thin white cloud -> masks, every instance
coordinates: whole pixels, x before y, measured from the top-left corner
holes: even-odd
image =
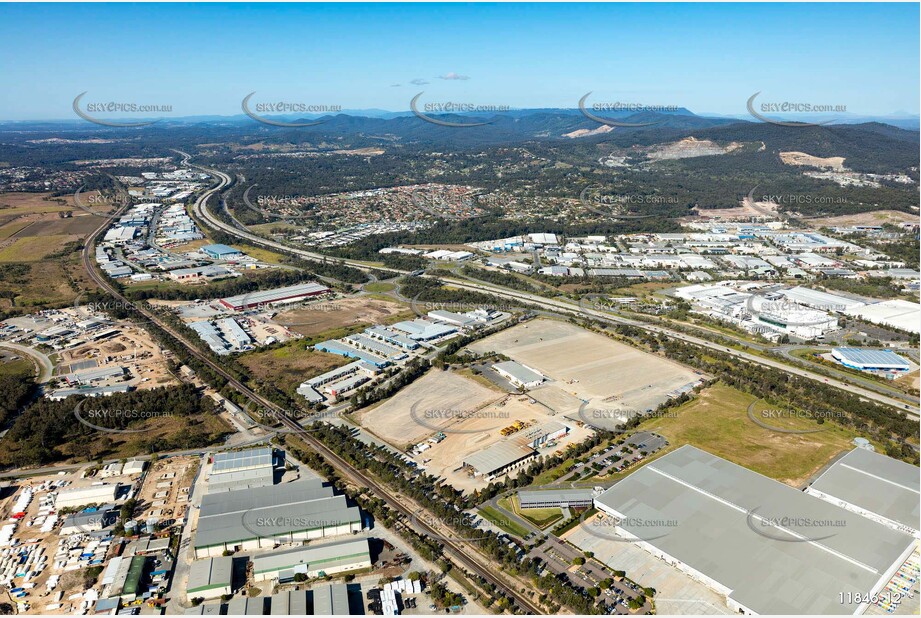
[[[430,83],[427,80],[419,78],[415,79],[412,79],[410,83],[414,85],[426,85]]]
[[[440,76],[439,75],[439,79],[446,80],[470,80],[469,76],[459,74],[455,72],[450,72],[444,75]]]

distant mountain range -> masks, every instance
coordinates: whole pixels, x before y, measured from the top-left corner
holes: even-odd
[[[579,109],[555,108],[529,108],[525,109],[514,109],[504,112],[443,114],[426,114],[430,117],[451,122],[470,122],[470,119],[491,120],[493,124],[499,124],[501,119],[525,120],[536,126],[544,125],[545,130],[560,130],[560,134],[580,129],[597,128],[599,124],[585,117]],[[740,122],[762,122],[747,114],[731,115],[715,113],[696,114],[685,108],[672,111],[638,112],[620,111],[600,112],[596,114],[608,119],[635,124],[649,123],[672,128],[697,128],[723,125]],[[921,116],[903,112],[896,112],[892,114],[879,116],[842,113],[829,115],[811,114],[786,114],[777,118],[786,122],[823,123],[827,125],[881,123],[908,130],[921,130]],[[162,118],[161,123],[197,124],[202,123],[230,124],[235,123],[254,123],[253,119],[242,113],[228,116],[208,115]],[[413,111],[396,112],[372,108],[368,109],[345,109],[335,115],[367,120],[392,120],[414,118]],[[328,114],[274,114],[267,117],[273,120],[286,122],[313,121],[331,116]],[[68,119],[37,121],[0,121],[0,125],[31,125],[88,124],[81,119]],[[155,120],[133,117],[130,121]]]

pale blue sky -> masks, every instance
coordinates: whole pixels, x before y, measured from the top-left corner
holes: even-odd
[[[84,101],[111,101],[172,105],[174,116],[240,113],[240,99],[254,90],[261,101],[286,101],[406,111],[412,96],[424,90],[426,100],[532,107],[574,107],[583,93],[594,91],[591,101],[681,105],[693,111],[743,115],[748,96],[762,90],[762,100],[847,105],[847,111],[860,114],[919,113],[919,8],[917,4],[452,4],[12,4],[0,5],[0,119],[72,119],[71,103],[78,93],[89,91]],[[440,79],[452,73],[469,79]]]

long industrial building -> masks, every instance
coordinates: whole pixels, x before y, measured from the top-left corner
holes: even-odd
[[[59,490],[55,502],[55,506],[57,510],[93,505],[100,505],[115,502],[120,488],[120,484],[115,483],[111,484],[103,484],[95,485],[79,488],[67,488]]]
[[[915,538],[691,446],[686,445],[637,470],[595,499],[595,507],[616,519],[615,532],[721,594],[732,610],[748,614],[858,614],[867,609],[864,603],[842,604],[842,594],[873,595],[879,591],[913,552]],[[874,485],[861,485],[856,491],[872,492]]]
[[[336,542],[320,545],[311,545],[257,556],[253,558],[253,579],[257,582],[277,579],[279,583],[292,582],[297,574],[303,574],[310,578],[322,577],[372,567],[368,538],[358,538],[340,542]]]
[[[358,532],[363,528],[359,507],[348,506],[345,496],[335,495],[332,487],[324,486],[320,478],[285,484],[208,494],[203,497],[193,545],[195,558],[220,556],[225,551],[248,551],[265,548],[271,548],[280,543],[301,543],[311,540]]]
[[[275,470],[276,460],[274,450],[269,446],[249,449],[217,453],[213,458],[213,463],[207,486],[208,493],[248,489],[273,485],[275,481]]]
[[[861,448],[856,448],[834,463],[807,488],[807,493],[893,528],[921,538],[921,481],[917,467],[890,457]]]
[[[221,597],[232,593],[232,556],[209,558],[193,562],[190,566],[188,581],[186,588],[188,601],[198,598],[207,600]]]
[[[862,371],[881,372],[908,372],[911,368],[911,364],[906,360],[891,350],[877,350],[857,348],[834,348],[832,352],[832,357],[844,366]]]
[[[564,489],[562,490],[523,490],[518,492],[519,507],[523,509],[544,508],[576,508],[593,506],[593,491],[589,489]]]
[[[238,311],[265,306],[298,302],[308,298],[325,294],[331,291],[325,286],[314,283],[306,283],[268,290],[260,291],[220,299],[221,304],[230,309]]]

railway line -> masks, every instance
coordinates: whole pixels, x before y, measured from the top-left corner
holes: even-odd
[[[148,309],[133,304],[96,270],[93,260],[95,240],[109,224],[112,218],[106,217],[98,228],[88,237],[82,253],[83,265],[92,280],[102,289],[127,306],[131,306],[183,345],[190,354],[220,375],[234,388],[255,404],[269,411],[287,428],[332,463],[335,468],[348,480],[360,487],[366,487],[391,508],[406,518],[406,524],[417,532],[440,540],[448,556],[495,587],[511,599],[523,610],[532,614],[541,614],[543,609],[518,590],[520,582],[509,582],[497,574],[495,565],[489,563],[476,548],[470,548],[461,540],[454,541],[420,515],[424,510],[411,508],[396,499],[393,492],[355,468],[302,427],[281,408],[246,386],[200,351],[182,335]],[[215,170],[206,170],[216,174],[220,181],[218,185],[204,192],[195,203],[196,209],[212,195],[228,188],[231,183],[230,177]]]
[[[921,419],[917,411],[917,401],[909,398],[898,398],[799,367],[793,367],[786,363],[741,350],[733,349],[706,339],[683,333],[672,329],[618,316],[596,309],[575,305],[559,300],[516,291],[486,283],[449,279],[450,286],[486,293],[508,299],[525,302],[551,309],[554,313],[580,317],[588,316],[609,324],[630,326],[735,356],[741,360],[782,370],[795,375],[845,390],[862,398],[896,408],[915,420]],[[215,216],[207,207],[208,194],[194,204],[193,211],[197,217],[211,227],[245,240],[254,245],[287,253],[307,260],[318,261],[329,261],[331,257],[319,253],[292,247],[264,238],[226,223]],[[177,150],[182,155],[185,164],[214,175],[229,185],[230,176],[220,171],[191,163],[189,154]],[[360,261],[345,259],[336,259],[346,265],[367,272],[375,269],[368,264]],[[389,267],[388,270],[407,276],[412,273]]]

